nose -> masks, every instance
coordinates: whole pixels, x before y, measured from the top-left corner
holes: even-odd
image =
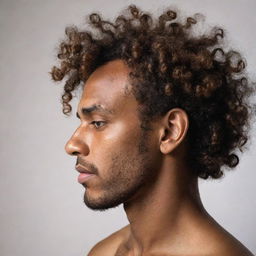
[[[78,155],[88,155],[89,152],[88,147],[85,142],[81,140],[81,135],[79,131],[79,129],[76,130],[76,131],[68,141],[65,146],[65,150],[67,153],[68,154],[73,156],[73,155],[77,156]]]

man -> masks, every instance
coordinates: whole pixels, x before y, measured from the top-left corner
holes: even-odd
[[[240,53],[230,51],[226,54],[219,46],[219,41],[223,36],[223,30],[214,28],[212,35],[193,37],[190,30],[191,26],[197,21],[189,16],[185,25],[175,21],[177,13],[168,9],[155,23],[150,15],[142,12],[133,4],[126,9],[130,14],[119,16],[114,23],[104,20],[97,14],[90,14],[90,23],[99,30],[99,34],[86,31],[78,31],[76,27],[66,28],[67,40],[61,43],[58,58],[62,60],[60,68],[54,67],[51,72],[53,80],[59,81],[67,76],[62,98],[64,114],[69,114],[71,110],[70,101],[74,90],[79,86],[83,85],[83,93],[77,108],[77,116],[82,122],[65,146],[67,153],[76,156],[76,168],[79,173],[78,181],[85,187],[84,202],[92,210],[105,210],[123,204],[130,224],[96,244],[89,253],[90,256],[160,255],[217,255],[229,256],[253,255],[250,251],[216,222],[203,207],[198,190],[198,178],[219,178],[223,175],[222,166],[235,167],[239,160],[233,150],[242,149],[247,139],[246,129],[250,115],[248,99],[253,88],[243,73],[245,66],[243,60],[238,60],[237,65],[232,66],[231,57]],[[216,57],[219,52],[223,55],[221,60]]]

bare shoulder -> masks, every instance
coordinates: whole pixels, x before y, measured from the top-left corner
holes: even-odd
[[[193,231],[192,243],[189,243],[190,248],[188,249],[187,254],[191,253],[192,255],[217,256],[254,256],[254,254],[234,236],[229,232],[222,226],[213,218],[209,214],[206,219],[205,217],[200,225],[196,225]]]
[[[223,256],[254,256],[254,254],[247,248],[238,240],[235,237],[225,230],[222,232],[216,237],[215,244],[216,246],[214,251],[208,256],[214,256],[218,255]]]
[[[236,239],[231,242],[224,243],[221,247],[220,245],[220,250],[219,250],[217,255],[225,256],[253,256],[255,255],[251,252],[250,252],[248,248],[247,248],[241,243],[237,240]],[[213,256],[215,256],[216,254],[216,253],[212,255]]]
[[[95,245],[94,245],[87,256],[103,256],[101,255],[108,256],[113,256],[115,253],[118,247],[128,235],[129,225],[126,226],[117,231],[100,241]]]

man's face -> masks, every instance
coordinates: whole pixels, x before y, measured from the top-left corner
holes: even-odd
[[[146,132],[140,128],[140,123],[137,110],[138,104],[133,95],[125,95],[125,88],[128,83],[128,78],[129,68],[120,60],[116,60],[107,63],[107,64],[96,69],[86,82],[84,88],[82,96],[78,106],[77,114],[81,121],[80,125],[66,144],[66,149],[67,153],[77,156],[77,166],[81,166],[95,174],[85,179],[80,179],[80,182],[86,189],[84,196],[84,202],[90,208],[96,210],[103,210],[117,206],[129,200],[137,195],[143,188],[147,187],[153,182],[159,161],[160,154],[159,154],[157,137],[152,133]],[[93,106],[94,105],[99,106],[99,104],[109,112],[97,111],[86,111],[81,109]]]

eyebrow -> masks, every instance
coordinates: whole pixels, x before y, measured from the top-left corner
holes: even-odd
[[[84,116],[88,116],[93,115],[91,114],[97,112],[109,115],[113,115],[114,113],[114,111],[112,110],[110,110],[106,108],[99,104],[94,104],[91,106],[87,107],[83,107],[81,110],[82,115]],[[76,117],[80,119],[80,116],[77,111],[76,113]]]

